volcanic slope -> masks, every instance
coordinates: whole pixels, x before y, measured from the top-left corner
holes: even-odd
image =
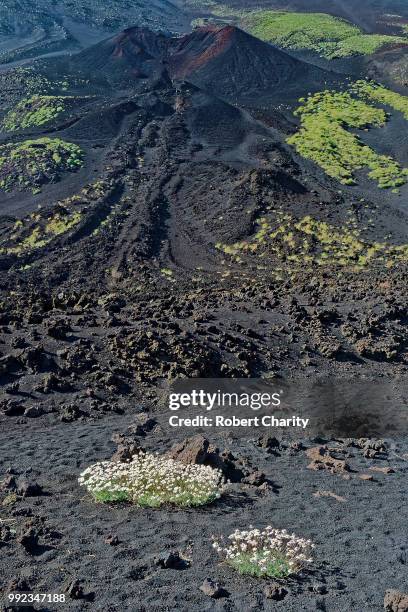
[[[79,338],[101,340],[95,359],[115,360],[118,376],[127,378],[125,388],[134,384],[134,371],[146,382],[181,373],[188,375],[248,376],[270,371],[298,370],[302,351],[307,353],[307,374],[325,370],[326,366],[347,373],[364,360],[367,371],[382,371],[384,361],[393,359],[390,369],[404,365],[405,343],[398,311],[390,322],[385,315],[372,323],[370,339],[359,344],[360,324],[347,324],[347,303],[355,299],[353,321],[367,321],[372,305],[357,299],[371,288],[396,277],[394,270],[372,271],[367,260],[364,275],[346,271],[341,275],[326,252],[331,248],[337,254],[356,242],[352,220],[360,229],[372,222],[356,246],[365,253],[392,231],[405,232],[405,215],[397,216],[384,205],[379,211],[369,203],[356,211],[348,191],[339,193],[339,184],[295,160],[283,134],[256,119],[249,113],[187,82],[173,83],[164,75],[153,84],[149,79],[135,78],[127,84],[131,91],[110,91],[77,108],[68,124],[62,115],[50,125],[35,132],[79,145],[83,152],[83,167],[76,172],[62,174],[58,182],[43,185],[41,193],[18,192],[0,193],[0,279],[2,291],[13,291],[7,308],[34,309],[33,325],[54,326],[54,294],[74,295],[73,302],[93,296],[94,315],[75,318]],[[42,385],[43,371],[30,373],[19,356],[21,339],[11,333],[2,349],[3,355],[12,354],[5,367],[9,382],[20,381],[24,393]],[[68,366],[47,361],[43,367],[55,372],[67,401],[76,401],[77,394],[92,386],[93,371],[77,373],[75,384],[63,385]],[[115,305],[111,312],[102,305],[112,295],[129,307],[128,330]],[[160,43],[146,33],[142,56],[161,53]],[[75,89],[65,91],[66,95],[86,95],[93,82],[73,80]],[[112,54],[113,44],[107,54],[109,71],[127,57]],[[335,315],[321,314],[317,302],[333,304]],[[309,311],[289,301],[301,295],[311,304]],[[383,248],[390,265],[399,264],[394,252]],[[405,285],[395,281],[395,300],[403,300],[398,288]],[[44,311],[38,315],[39,291],[44,297]],[[348,249],[346,263],[355,263],[354,250]],[[314,260],[319,259],[322,272],[322,286],[316,279],[320,274]],[[296,341],[287,331],[296,323]],[[100,396],[111,402],[110,391],[105,389]],[[407,243],[406,236],[399,234],[391,239]],[[133,345],[121,336],[136,334]],[[29,350],[38,348],[35,333]],[[32,395],[38,404],[40,391]]]
[[[178,40],[168,60],[169,72],[174,79],[186,80],[216,95],[230,99],[249,99],[264,96],[274,96],[283,102],[289,95],[327,84],[334,79],[332,74],[305,62],[301,61],[233,26],[223,26],[209,25],[196,29],[190,34]]]
[[[111,84],[128,89],[135,86],[135,79],[148,78],[155,74],[162,74],[166,70],[174,82],[187,81],[208,92],[233,102],[266,99],[282,102],[289,97],[293,99],[306,91],[323,88],[328,84],[333,85],[335,81],[334,74],[293,57],[233,26],[214,26],[210,25],[196,29],[187,36],[173,38],[138,27],[130,28],[84,51],[71,60],[71,70],[79,70],[86,75],[103,77]]]
[[[169,43],[171,39],[159,33],[155,33],[146,28],[132,27],[87,49],[76,55],[70,61],[70,67],[72,71],[79,71],[94,78],[105,78],[108,83],[129,89],[135,86],[136,79],[146,79],[156,74],[161,74],[164,70],[163,58],[167,55]]]

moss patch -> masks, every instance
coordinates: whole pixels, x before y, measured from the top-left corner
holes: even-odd
[[[376,83],[369,81],[360,80],[355,82],[351,89],[353,93],[367,100],[389,106],[403,114],[406,119],[408,119],[408,97],[392,91]]]
[[[368,176],[375,180],[380,188],[397,188],[408,181],[408,169],[402,168],[391,156],[381,155],[362,143],[358,136],[351,133],[345,128],[359,128],[383,125],[387,118],[386,113],[381,109],[373,107],[362,100],[353,98],[349,92],[336,92],[326,90],[300,100],[302,104],[294,113],[301,118],[301,129],[288,139],[288,143],[294,146],[299,154],[315,162],[330,176],[337,179],[342,183],[350,185],[355,183],[354,172],[364,168],[369,169]]]
[[[38,249],[48,244],[57,237],[66,234],[77,226],[82,220],[90,205],[103,198],[111,186],[106,181],[97,181],[84,187],[81,192],[56,203],[52,209],[47,211],[43,210],[33,213],[23,219],[18,219],[8,231],[4,231],[0,243],[0,254],[13,255],[21,255],[29,251]]]
[[[57,181],[64,171],[74,171],[83,165],[83,155],[79,146],[61,140],[44,137],[36,140],[29,140],[16,144],[8,144],[0,146],[0,190],[11,191],[15,189],[26,190],[32,190],[35,194],[43,184]]]
[[[57,117],[66,110],[68,103],[74,98],[63,96],[45,96],[35,95],[21,100],[14,109],[9,111],[3,121],[2,128],[7,131],[14,131],[36,126],[41,126],[48,123]]]
[[[242,26],[253,35],[284,48],[312,50],[329,59],[358,55],[365,55],[373,53],[388,44],[408,44],[407,39],[402,37],[373,34],[363,34],[359,27],[344,20],[324,13],[298,13],[261,10],[247,13],[242,22]]]
[[[314,268],[318,266],[328,266],[347,267],[352,269],[361,270],[374,263],[385,266],[390,267],[401,261],[408,262],[408,245],[392,245],[385,242],[373,242],[363,239],[358,228],[351,225],[336,227],[308,216],[298,219],[288,213],[278,212],[275,219],[260,218],[257,222],[257,231],[250,240],[235,243],[231,245],[217,244],[216,248],[231,256],[233,260],[240,263],[246,255],[255,254],[261,259],[265,259],[271,256],[282,264],[288,264],[291,270],[296,269]]]

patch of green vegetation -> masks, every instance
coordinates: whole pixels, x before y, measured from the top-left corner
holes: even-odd
[[[119,207],[114,207],[108,215],[99,224],[99,226],[94,229],[92,233],[92,236],[97,236],[102,230],[107,229],[111,227],[116,217],[118,219],[121,213]]]
[[[51,217],[45,227],[45,233],[53,235],[51,237],[57,236],[63,234],[67,232],[75,226],[81,221],[82,216],[80,212],[75,212],[66,216],[58,213]]]
[[[252,576],[257,578],[266,577],[278,579],[283,579],[288,577],[291,573],[291,568],[287,560],[284,555],[278,556],[262,566],[259,562],[264,559],[264,557],[261,552],[256,555],[242,552],[233,558],[228,560],[228,564],[236,570],[242,575]]]
[[[408,262],[408,245],[391,245],[385,242],[374,242],[362,239],[360,230],[356,227],[346,226],[336,227],[307,215],[299,220],[289,214],[278,212],[274,221],[261,217],[257,222],[258,230],[250,240],[236,243],[229,245],[217,244],[216,248],[231,256],[235,261],[240,262],[245,254],[256,253],[261,259],[273,255],[282,263],[287,263],[292,269],[298,266],[300,270],[308,266],[313,269],[316,265],[346,267],[357,270],[361,270],[374,263],[390,267],[401,261]]]
[[[245,24],[255,36],[274,43],[282,47],[312,49],[319,52],[325,52],[327,43],[336,43],[361,33],[358,27],[344,20],[322,13],[297,13],[262,10],[249,14],[246,19]]]
[[[403,114],[406,119],[408,119],[408,97],[397,93],[371,81],[359,80],[353,84],[351,91],[357,95],[367,100],[372,101],[389,106]]]
[[[30,229],[28,234],[17,242],[16,246],[0,249],[0,253],[13,254],[18,255],[30,250],[42,248],[52,241],[56,237],[67,232],[79,224],[83,215],[79,212],[70,213],[67,211],[52,214],[47,220],[45,226],[39,224]]]
[[[407,40],[398,36],[375,34],[363,34],[361,33],[341,41],[337,45],[331,58],[336,58],[347,57],[355,55],[370,55],[374,53],[385,46],[398,43],[404,45],[408,44]]]
[[[363,168],[369,168],[368,176],[377,182],[380,188],[396,188],[408,182],[408,169],[402,168],[391,156],[381,155],[362,143],[358,136],[348,132],[346,128],[359,128],[384,125],[387,117],[382,109],[372,107],[363,101],[352,98],[349,92],[337,92],[325,90],[300,100],[302,104],[295,112],[301,119],[301,126],[299,132],[287,139],[288,143],[294,146],[299,154],[315,162],[330,176],[347,185],[355,184],[354,172]]]
[[[79,193],[58,202],[49,210],[43,210],[33,213],[22,219],[16,220],[1,242],[0,253],[10,255],[21,255],[28,251],[37,249],[47,245],[53,240],[75,228],[82,220],[90,205],[106,195],[112,185],[105,181],[96,181],[85,186]],[[31,266],[23,266],[20,270],[27,269]]]
[[[24,129],[35,126],[41,126],[51,121],[66,110],[67,101],[72,100],[72,97],[60,96],[45,96],[35,95],[21,100],[14,109],[9,111],[3,121],[2,128],[7,131],[15,131],[20,129]]]
[[[8,506],[13,505],[18,501],[18,497],[15,492],[10,492],[12,493],[7,494],[2,502],[2,506]]]
[[[171,269],[167,268],[162,268],[161,271],[162,275],[166,277],[172,277],[173,275],[173,271]]]
[[[272,43],[284,48],[295,49],[309,49],[329,59],[363,54],[364,55],[373,53],[384,46],[391,43],[408,44],[407,40],[403,37],[372,34],[364,34],[357,26],[342,19],[323,13],[298,13],[264,10],[257,10],[246,14],[242,21],[242,27],[258,38]]]
[[[58,180],[63,171],[74,171],[83,165],[83,155],[79,146],[62,140],[44,137],[34,140],[28,140],[15,144],[8,144],[0,146],[0,188],[6,192],[16,189],[24,190],[30,189],[35,192],[44,184]]]
[[[125,502],[130,500],[128,493],[125,491],[117,491],[113,492],[109,491],[97,491],[93,493],[94,500],[101,503],[108,503]]]

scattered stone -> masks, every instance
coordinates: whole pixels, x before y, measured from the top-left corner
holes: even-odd
[[[262,485],[266,482],[266,477],[264,473],[260,471],[256,470],[250,474],[242,479],[243,483],[258,487]]]
[[[175,569],[179,570],[181,569],[185,569],[188,565],[187,561],[181,557],[178,551],[173,552],[164,552],[158,555],[154,560],[154,564],[162,569]]]
[[[265,449],[269,452],[275,452],[280,449],[280,444],[279,440],[275,437],[270,436],[266,434],[257,439],[256,445],[264,449]]]
[[[334,499],[339,502],[343,503],[347,502],[347,499],[334,493],[334,492],[323,490],[319,490],[314,493],[313,492],[313,496],[318,497],[330,497]]]
[[[1,486],[1,490],[5,490],[14,491],[17,489],[17,480],[15,476],[10,474],[10,475],[5,476],[7,477],[2,481]]]
[[[356,440],[351,438],[349,438],[344,440],[344,444],[349,446],[353,446],[362,450],[362,453],[365,458],[377,458],[387,454],[387,448],[386,444],[383,439],[360,438]]]
[[[207,596],[215,599],[223,597],[227,595],[227,593],[223,587],[218,583],[209,578],[206,578],[203,583],[199,588]]]
[[[118,445],[115,453],[111,458],[112,461],[126,463],[132,460],[134,456],[139,454],[142,450],[142,447],[136,442],[130,438],[126,436],[119,434],[114,434],[111,439]]]
[[[305,448],[301,441],[292,441],[289,446],[289,450],[291,454],[294,454],[299,452],[303,450],[305,450]]]
[[[63,422],[72,422],[80,418],[83,414],[81,410],[74,404],[63,405],[60,415],[60,420]]]
[[[359,478],[364,481],[374,481],[374,479],[372,475],[368,474],[359,474]]]
[[[145,437],[149,433],[157,426],[157,420],[148,416],[147,414],[140,414],[135,418],[135,423],[130,426],[127,431],[130,434],[137,436]]]
[[[5,507],[6,506],[10,506],[16,503],[18,500],[19,499],[15,492],[7,494],[3,500],[1,505]]]
[[[36,553],[39,547],[39,541],[38,543],[39,536],[38,532],[32,526],[20,536],[17,540],[18,543],[22,545],[25,550],[28,554],[32,555]]]
[[[390,474],[395,473],[395,470],[394,469],[390,467],[385,467],[373,466],[368,469],[371,471],[372,471],[385,474]]]
[[[24,404],[20,401],[16,400],[10,400],[12,399],[1,402],[0,407],[3,412],[5,416],[22,416],[25,410]]]
[[[120,542],[120,541],[117,535],[109,534],[105,539],[105,543],[111,546],[117,546]]]
[[[71,582],[70,582],[68,586],[64,589],[65,591],[71,599],[77,600],[84,599],[85,597],[84,590],[83,588],[80,580],[75,580]]]
[[[9,526],[7,525],[0,525],[0,545],[2,545],[8,542],[12,539],[12,533]]]
[[[244,478],[248,478],[255,473],[254,480],[259,479],[261,473],[247,463],[243,460],[234,456],[227,448],[221,451],[216,447],[210,444],[208,440],[200,434],[193,437],[185,439],[180,443],[173,446],[168,453],[169,457],[187,464],[195,463],[208,465],[221,471],[226,479],[232,482],[242,482]],[[266,480],[264,479],[260,484]]]
[[[33,405],[25,409],[23,417],[24,416],[30,418],[36,418],[44,414],[43,408],[39,405]]]
[[[191,438],[186,438],[180,443],[173,446],[169,453],[170,457],[186,464],[203,464],[208,457],[209,441],[201,435],[198,435]]]
[[[5,390],[7,394],[12,395],[16,395],[19,393],[20,389],[20,385],[18,381],[15,382],[7,386]]]
[[[20,363],[32,373],[38,373],[42,371],[47,371],[54,370],[56,366],[55,362],[51,356],[47,354],[42,346],[37,346],[39,347],[24,349],[19,358]]]
[[[0,358],[0,375],[4,375],[9,374],[19,369],[19,363],[17,359],[13,356],[9,354],[4,356]]]
[[[60,392],[67,392],[72,389],[71,385],[66,381],[54,374],[51,373],[46,375],[41,383],[35,387],[35,390],[41,393],[48,394],[53,391]]]
[[[22,477],[17,480],[16,491],[17,494],[23,497],[30,497],[42,495],[43,491],[42,487],[35,481],[24,477]]]
[[[95,598],[95,593],[91,592],[85,593],[84,588],[82,585],[83,580],[75,579],[70,582],[67,585],[64,589],[64,591],[71,599],[78,600],[84,600],[89,602],[93,602]]]
[[[65,340],[68,332],[72,330],[68,322],[63,320],[53,320],[47,323],[47,332],[49,336],[55,339],[60,340]]]
[[[264,591],[265,597],[272,600],[279,601],[283,600],[286,596],[288,592],[283,586],[276,582],[266,585]]]
[[[31,591],[31,587],[27,580],[25,578],[19,577],[17,578],[13,578],[10,582],[8,586],[8,591],[9,593],[22,592],[29,592]]]
[[[311,463],[306,467],[313,470],[327,470],[334,474],[347,472],[350,471],[350,467],[345,460],[336,458],[333,454],[333,450],[324,445],[307,449],[306,454],[309,459],[311,459]]]
[[[403,593],[397,590],[391,589],[387,590],[384,598],[384,609],[389,612],[408,612],[408,593]]]
[[[310,591],[317,594],[323,595],[327,593],[327,587],[325,584],[321,583],[313,583],[309,588]]]

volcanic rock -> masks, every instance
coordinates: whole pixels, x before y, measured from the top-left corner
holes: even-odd
[[[215,599],[220,598],[227,595],[225,589],[218,583],[207,577],[201,586],[200,585],[200,590],[207,596]]]
[[[386,474],[386,475],[390,474],[395,473],[395,470],[392,468],[388,466],[383,467],[377,466],[371,466],[369,469],[374,472]]]
[[[345,460],[339,459],[333,456],[332,450],[327,447],[326,445],[307,449],[306,454],[311,461],[311,462],[307,467],[313,470],[320,470],[324,469],[329,471],[332,473],[342,473],[350,471],[350,467]]]
[[[178,551],[173,552],[164,552],[155,557],[154,561],[155,565],[163,569],[182,569],[186,568],[188,564],[186,560],[181,557]]]
[[[3,400],[0,405],[2,412],[7,416],[22,416],[25,410],[24,404],[21,401],[15,400]]]
[[[186,464],[204,464],[208,458],[208,451],[210,444],[208,440],[200,435],[198,435],[191,438],[186,438],[180,443],[173,446],[168,454],[171,458]]]
[[[34,405],[27,407],[24,412],[24,416],[30,418],[36,418],[44,414],[44,412],[43,408],[39,405]]]
[[[110,534],[104,539],[105,543],[110,545],[111,546],[117,546],[120,542],[120,541],[117,535]]]
[[[271,583],[266,586],[264,590],[265,597],[276,601],[280,601],[284,599],[288,592],[283,586],[278,583]]]
[[[39,547],[39,534],[37,530],[33,527],[31,527],[20,536],[17,540],[18,543],[21,544],[28,554],[32,555],[36,553]]]
[[[387,590],[384,599],[384,609],[388,612],[408,612],[408,594],[395,590],[391,589]]]
[[[42,494],[43,490],[41,486],[35,481],[25,477],[22,477],[17,480],[16,489],[16,493],[23,497],[29,497],[38,496]]]
[[[248,466],[241,459],[236,457],[227,449],[221,451],[210,443],[203,435],[198,435],[193,437],[185,439],[180,443],[173,446],[167,454],[169,457],[187,464],[192,463],[196,463],[208,465],[221,471],[226,479],[232,482],[241,482],[244,477],[250,477],[253,473],[257,474],[252,478],[256,481],[260,480],[264,482],[261,475],[255,469]]]

